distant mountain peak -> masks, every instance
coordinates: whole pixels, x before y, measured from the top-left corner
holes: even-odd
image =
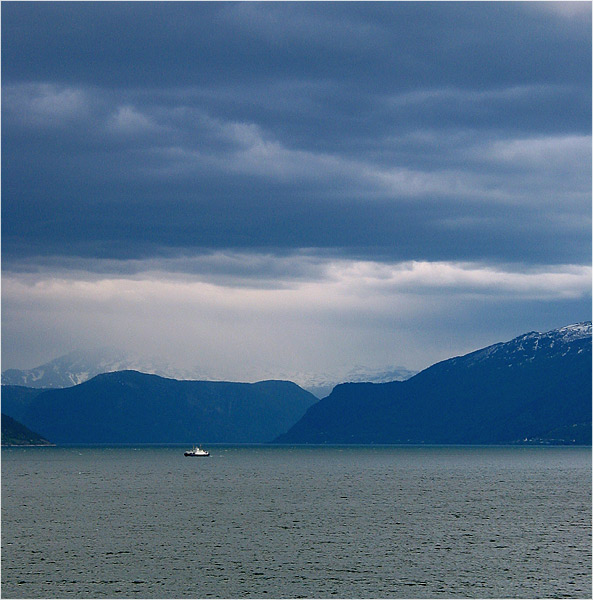
[[[51,388],[55,389],[69,387],[83,383],[100,374],[129,370],[181,379],[190,379],[187,373],[176,370],[156,359],[148,359],[132,358],[117,349],[106,347],[94,349],[73,351],[32,369],[26,370],[9,369],[2,372],[2,385],[18,385],[36,388]]]

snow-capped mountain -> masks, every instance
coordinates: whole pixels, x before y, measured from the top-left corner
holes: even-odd
[[[200,369],[181,369],[158,358],[134,357],[112,348],[98,349],[72,352],[29,370],[10,369],[3,372],[1,381],[3,385],[17,385],[35,388],[62,388],[79,384],[99,374],[124,370],[133,370],[181,380],[198,380],[211,381],[219,379]],[[532,332],[524,334],[508,342],[495,344],[467,355],[445,361],[452,365],[462,361],[466,366],[493,358],[515,365],[531,360],[537,350],[560,355],[567,352],[579,352],[583,340],[591,340],[592,322],[582,322],[544,333]],[[286,373],[257,372],[251,380],[282,379],[291,381],[320,398],[328,396],[336,385],[343,383],[385,383],[393,381],[405,381],[417,373],[401,366],[387,366],[379,368],[357,366],[351,369],[323,374],[303,372]]]
[[[283,443],[366,443],[495,444],[521,443],[570,444],[591,444],[592,345],[591,322],[585,322],[542,333],[533,332],[465,355],[437,363],[405,381],[376,384],[368,383],[353,383],[336,386],[330,395],[312,406],[300,421],[276,441]]]
[[[126,370],[136,370],[144,373],[153,374],[179,379],[197,379],[186,372],[172,367],[166,363],[155,359],[133,358],[115,349],[109,348],[88,350],[80,350],[72,352],[29,370],[8,369],[2,373],[2,385],[17,385],[35,388],[61,388],[70,387],[84,382],[100,374],[105,373]]]
[[[526,362],[532,362],[537,354],[545,354],[550,358],[557,356],[565,356],[572,353],[577,354],[581,353],[591,344],[592,332],[592,321],[587,321],[570,325],[543,333],[539,332],[529,332],[503,343],[498,343],[466,355],[454,358],[449,361],[452,366],[462,365],[469,366],[486,361],[496,360],[508,363],[508,367],[517,367]]]
[[[114,351],[103,350],[75,351],[55,359],[49,362],[29,370],[9,369],[2,372],[2,385],[18,385],[36,388],[64,388],[79,384],[103,372],[118,370],[125,361],[121,354]]]

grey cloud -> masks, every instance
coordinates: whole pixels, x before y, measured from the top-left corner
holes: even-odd
[[[79,346],[113,345],[151,351],[178,365],[229,378],[325,371],[347,372],[353,364],[403,364],[414,368],[534,329],[543,330],[590,318],[591,210],[591,10],[589,4],[428,2],[274,3],[182,2],[3,2],[2,7],[2,365],[28,368]]]
[[[175,281],[180,279],[186,282],[206,282],[227,287],[248,287],[265,290],[276,289],[289,289],[301,283],[320,281],[327,278],[327,266],[331,259],[315,253],[300,252],[287,254],[277,253],[244,253],[224,251],[209,251],[200,254],[186,255],[171,253],[142,259],[102,258],[87,258],[76,256],[37,256],[21,258],[6,265],[3,271],[7,277],[21,277],[23,281],[33,282],[48,278],[72,280],[98,281],[106,277],[135,280],[144,278]]]
[[[590,254],[590,29],[587,18],[567,19],[549,11],[496,3],[235,4],[185,3],[113,4],[9,3],[3,5],[3,251],[5,268],[13,268],[20,258],[49,255],[131,259],[176,254],[202,255],[211,249],[294,254],[308,247],[314,252],[378,260],[436,259],[563,263],[587,261]]]
[[[286,75],[319,79],[328,77],[357,82],[368,89],[381,88],[421,87],[430,80],[430,85],[474,83],[490,85],[496,81],[532,83],[551,77],[565,82],[578,77],[591,58],[579,50],[590,38],[590,14],[559,24],[554,14],[527,10],[519,5],[490,3],[281,3],[141,3],[87,3],[75,5],[39,2],[3,5],[3,76],[8,80],[14,79],[92,82],[104,86],[169,86],[217,82],[279,79]]]

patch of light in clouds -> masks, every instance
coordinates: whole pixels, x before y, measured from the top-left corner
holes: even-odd
[[[313,261],[299,265],[296,257],[282,259],[283,270],[292,260],[294,277],[269,288],[269,274],[277,271],[272,257],[221,255],[194,259],[195,264],[177,275],[163,263],[151,262],[149,271],[143,271],[137,263],[134,274],[115,278],[97,273],[92,277],[78,273],[17,273],[3,278],[4,318],[14,324],[25,313],[29,322],[18,324],[31,337],[47,335],[46,320],[62,330],[61,336],[79,338],[76,346],[117,345],[124,350],[165,356],[180,367],[222,379],[240,375],[242,379],[256,380],[273,368],[280,374],[313,369],[321,362],[336,371],[355,363],[361,345],[376,364],[404,364],[411,368],[426,368],[426,357],[445,358],[447,351],[472,350],[466,347],[442,347],[443,331],[434,330],[433,348],[420,350],[424,336],[402,345],[403,331],[422,327],[422,323],[465,319],[469,323],[481,317],[482,308],[504,302],[515,306],[527,300],[555,302],[586,300],[591,284],[591,268],[582,266],[556,266],[523,272],[470,264],[417,261],[395,264],[345,260]],[[253,263],[251,276],[232,272],[241,261]],[[227,266],[227,274],[207,273],[213,264]],[[5,328],[6,341],[10,344],[13,331],[11,325]]]

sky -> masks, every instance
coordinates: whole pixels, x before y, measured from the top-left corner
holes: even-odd
[[[402,366],[414,370],[533,330],[544,331],[591,318],[591,3],[567,2],[280,2],[2,2],[2,368],[31,368],[73,350],[109,346],[189,369],[196,377],[249,381],[323,374],[337,376],[355,366],[375,368]]]

